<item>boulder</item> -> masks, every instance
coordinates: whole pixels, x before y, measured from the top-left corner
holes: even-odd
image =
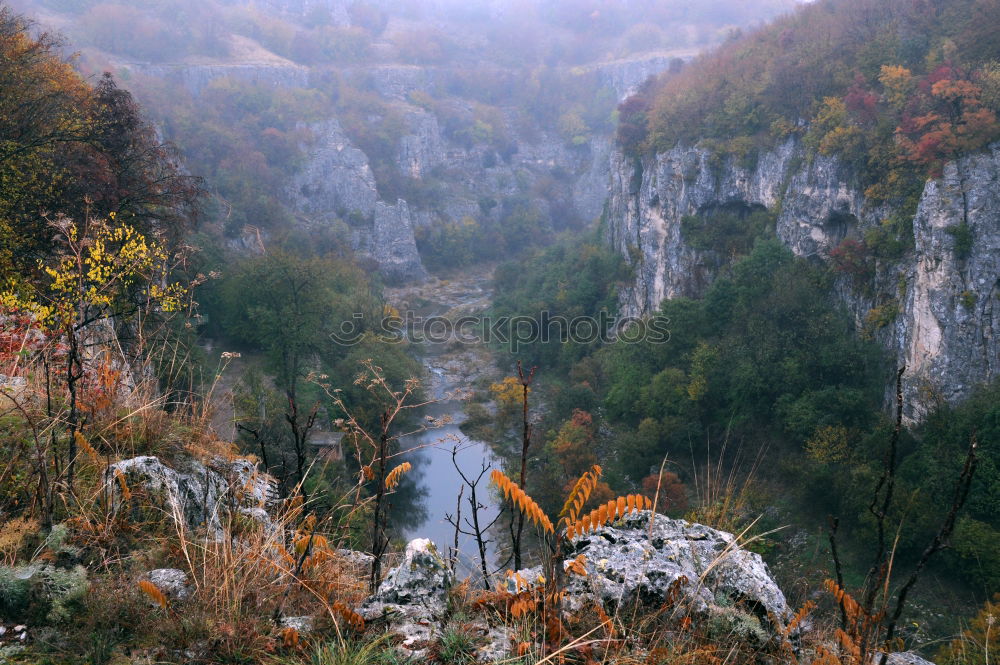
[[[599,601],[609,612],[620,606],[638,603],[658,607],[672,599],[678,613],[704,622],[707,629],[730,633],[735,630],[751,641],[764,641],[783,628],[790,614],[785,598],[759,555],[739,547],[733,534],[657,514],[651,524],[651,511],[638,511],[610,525],[573,539],[567,545],[566,560],[584,554],[587,576],[566,575],[566,608],[572,611],[586,604]],[[519,571],[521,578],[531,586],[543,581],[539,568]]]
[[[303,635],[310,633],[315,629],[315,622],[313,616],[290,616],[281,618],[279,625],[284,629],[290,629],[295,630],[298,634]]]
[[[192,527],[204,525],[212,537],[221,537],[223,533],[221,517],[225,514],[238,514],[267,526],[271,524],[268,510],[278,496],[274,479],[258,470],[255,464],[245,459],[229,460],[218,458],[211,462],[211,468],[194,460],[187,460],[181,468],[173,469],[154,456],[142,456],[117,462],[109,466],[104,473],[104,483],[114,511],[122,510],[126,505],[137,508],[132,496],[135,490],[143,490],[151,503]]]
[[[934,665],[934,663],[925,659],[912,651],[900,652],[890,653],[886,659],[886,665]]]
[[[170,602],[182,601],[190,597],[192,592],[187,574],[183,570],[169,568],[151,570],[146,576],[146,579],[155,585],[166,597]]]
[[[447,594],[454,580],[451,571],[433,543],[427,539],[415,539],[408,544],[401,564],[389,572],[374,594],[364,601],[358,612],[366,621],[385,620],[391,632],[402,641],[396,646],[405,656],[420,657],[426,653],[426,648],[440,635],[440,623],[447,609]]]

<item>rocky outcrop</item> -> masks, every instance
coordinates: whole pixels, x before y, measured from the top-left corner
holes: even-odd
[[[426,539],[415,539],[408,544],[401,564],[390,571],[372,596],[357,610],[366,621],[383,621],[400,640],[398,647],[405,655],[417,657],[423,655],[430,644],[440,633],[440,625],[447,609],[447,593],[454,580],[452,573],[432,542]]]
[[[210,537],[219,538],[223,535],[223,518],[228,515],[241,515],[267,525],[272,522],[268,511],[277,497],[275,480],[258,470],[251,461],[241,458],[232,460],[216,459],[211,462],[211,468],[190,458],[175,469],[164,464],[158,457],[142,456],[113,463],[104,471],[104,484],[114,512],[125,510],[140,510],[145,506],[152,506],[193,528],[204,526]]]
[[[834,157],[809,157],[797,142],[789,140],[746,166],[733,158],[719,162],[705,149],[681,146],[639,162],[617,152],[612,155],[607,240],[631,262],[636,279],[621,291],[622,315],[639,316],[656,310],[663,298],[699,297],[715,277],[725,257],[692,248],[681,235],[681,218],[723,207],[762,207],[778,211],[776,236],[798,255],[824,261],[846,237],[861,238],[866,230],[877,226],[893,212],[866,199],[850,169]],[[913,224],[913,250],[892,265],[880,265],[872,291],[863,294],[842,277],[835,292],[862,327],[876,304],[894,303],[900,314],[875,335],[899,364],[907,364],[904,386],[907,421],[919,421],[937,402],[959,402],[977,385],[1000,374],[997,301],[1000,278],[1000,146],[994,145],[988,153],[969,156],[947,165],[942,178],[927,182]]]
[[[430,90],[437,80],[435,68],[423,66],[398,64],[377,65],[363,71],[367,81],[376,92],[386,98],[401,101],[407,101],[412,92]]]
[[[661,53],[657,52],[644,54],[626,58],[604,62],[591,66],[600,76],[603,83],[614,90],[619,100],[623,100],[636,93],[641,85],[649,78],[655,76],[668,69],[674,61],[684,61],[689,60],[697,53],[697,49]]]
[[[380,201],[376,203],[374,214],[373,231],[370,237],[371,245],[363,248],[375,260],[381,272],[387,280],[394,283],[423,281],[427,276],[418,254],[413,231],[413,224],[408,205],[405,200],[399,199],[394,206]]]
[[[376,183],[366,155],[351,142],[336,119],[332,118],[316,131],[318,138],[304,167],[289,185],[287,193],[296,208],[311,221],[328,222],[337,217],[345,218],[354,215],[367,219],[373,215],[377,198]]]
[[[1000,193],[1000,144],[995,144],[989,154],[966,157],[947,166],[941,179],[927,183],[913,223],[915,249],[907,267],[907,291],[902,303],[902,313],[893,330],[900,359],[919,380],[905,385],[908,399],[921,407],[913,414],[918,418],[925,414],[928,406],[939,400],[953,403],[965,397],[976,384],[1000,375]]]
[[[611,609],[633,601],[665,602],[675,587],[679,592],[680,606],[693,615],[724,615],[735,607],[765,622],[777,620],[779,629],[790,614],[784,595],[771,576],[760,555],[741,548],[732,534],[701,525],[673,519],[644,510],[572,541],[574,553],[586,555],[587,577],[571,576],[570,592],[580,597],[590,594]]]
[[[934,665],[932,662],[911,651],[905,652],[897,652],[888,654],[886,661],[886,665]]]
[[[130,63],[120,65],[121,69],[138,73],[142,75],[174,82],[181,85],[194,96],[199,96],[215,79],[230,78],[252,84],[281,88],[307,87],[309,79],[309,70],[305,67],[289,62],[285,63],[243,63],[221,64],[181,63],[158,64]]]
[[[373,260],[379,270],[390,282],[421,281],[427,277],[417,249],[413,229],[413,220],[406,202],[400,199],[393,205],[378,200],[376,184],[366,155],[351,142],[336,119],[332,119],[316,132],[321,136],[303,168],[288,187],[287,196],[299,212],[304,225],[322,225],[346,221],[353,248]],[[419,160],[413,167],[420,170]]]
[[[400,142],[397,160],[397,165],[401,173],[412,178],[421,178],[429,175],[432,169],[445,161],[447,155],[437,119],[433,114],[418,108],[409,108],[405,116],[405,121],[410,132],[403,136]]]
[[[398,100],[394,105],[406,127],[396,147],[395,164],[401,174],[435,190],[430,204],[415,205],[402,199],[382,201],[367,156],[351,141],[335,117],[314,130],[319,139],[285,193],[305,225],[341,224],[355,250],[370,258],[389,282],[418,282],[427,277],[414,241],[416,227],[463,222],[466,218],[500,220],[504,201],[517,197],[563,225],[592,221],[601,214],[607,195],[608,163],[612,143],[608,137],[594,137],[589,144],[570,147],[562,137],[539,131],[529,137],[520,134],[527,121],[514,110],[505,115],[505,127],[493,130],[515,139],[504,156],[489,142],[470,144],[445,135],[435,114],[405,102],[411,86],[383,90],[385,97]],[[450,100],[458,114],[473,115],[472,106],[458,100]],[[411,67],[373,69],[372,76],[411,71]],[[415,79],[412,85],[421,90],[428,81]]]
[[[764,642],[783,628],[790,612],[785,598],[760,556],[741,548],[732,534],[704,526],[655,514],[642,510],[571,541],[567,560],[582,554],[585,558],[586,576],[567,575],[566,606],[574,610],[599,601],[608,612],[636,604],[662,608],[665,602],[673,605],[677,617],[686,615],[707,623],[710,628],[721,624],[740,630],[746,639]],[[540,579],[541,569],[520,570],[520,577],[529,583]]]
[[[192,590],[188,576],[183,570],[169,568],[151,570],[144,578],[158,588],[164,595],[169,602],[184,601],[191,596]]]
[[[737,636],[762,645],[782,632],[790,614],[785,598],[759,555],[742,549],[732,534],[643,510],[573,540],[567,546],[567,559],[584,554],[587,576],[567,575],[563,609],[573,613],[599,602],[611,614],[624,607],[637,605],[660,611],[668,602],[678,618],[686,616],[705,624],[705,631]],[[368,621],[382,621],[400,640],[399,648],[406,656],[422,656],[433,641],[440,636],[447,609],[448,591],[454,579],[432,542],[419,538],[408,545],[402,563],[390,571],[375,593],[357,611]],[[481,662],[501,661],[509,655],[512,637],[507,626],[478,621],[469,627],[483,639],[478,655]],[[500,582],[500,588],[515,593],[545,583],[539,567],[520,571]]]

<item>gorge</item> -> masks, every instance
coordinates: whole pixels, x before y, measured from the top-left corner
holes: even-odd
[[[1000,143],[1000,5],[994,0],[207,0],[6,0],[0,8],[0,664],[138,665],[156,662],[288,665],[524,664],[636,665],[987,665],[1000,644],[994,627],[1000,578]]]

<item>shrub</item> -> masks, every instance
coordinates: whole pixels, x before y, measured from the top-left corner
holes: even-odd
[[[960,260],[967,259],[971,254],[973,243],[973,237],[971,229],[967,223],[963,221],[962,223],[944,229],[953,238],[953,250],[956,258]]]
[[[901,312],[899,302],[895,300],[891,300],[873,308],[869,311],[866,317],[866,326],[870,331],[879,330],[891,324]]]
[[[835,272],[850,275],[857,278],[867,277],[870,273],[871,269],[869,262],[869,251],[865,244],[853,238],[845,238],[839,245],[830,252],[830,256]]]
[[[1000,615],[1000,592],[988,602],[971,622],[968,629],[938,652],[935,661],[943,665],[989,665],[991,655],[1000,652],[1000,630],[998,626]]]
[[[35,622],[44,621],[53,624],[65,622],[72,616],[72,609],[82,601],[89,587],[86,570],[81,565],[70,568],[60,568],[45,564],[31,564],[26,566],[10,567],[0,567],[0,614],[6,617]]]

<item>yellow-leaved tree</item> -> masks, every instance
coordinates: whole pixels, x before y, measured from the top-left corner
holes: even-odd
[[[72,493],[77,448],[81,435],[79,392],[80,382],[85,376],[86,354],[100,327],[109,331],[128,323],[138,326],[151,313],[170,313],[182,309],[188,288],[170,280],[171,258],[163,247],[116,218],[113,212],[107,219],[87,218],[80,224],[62,215],[49,222],[56,238],[57,250],[49,261],[40,261],[38,273],[24,277],[0,293],[0,309],[31,313],[38,327],[48,335],[50,342],[44,349],[46,366],[59,367],[59,381],[66,389],[65,414],[58,417],[64,426],[67,455],[64,473],[65,487]],[[42,501],[48,506],[47,517],[51,518],[51,501]],[[58,418],[50,406],[49,418]],[[51,486],[43,490],[51,496]]]

